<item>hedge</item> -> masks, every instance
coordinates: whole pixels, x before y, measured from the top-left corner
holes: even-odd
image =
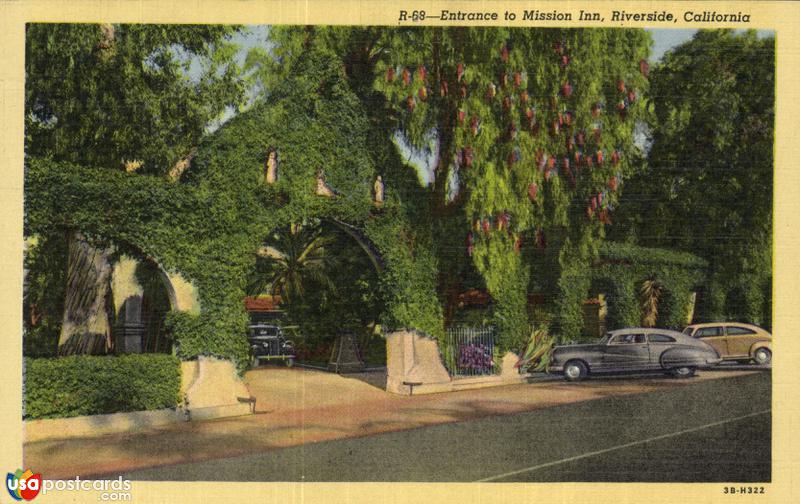
[[[600,246],[598,259],[589,264],[574,260],[566,262],[562,269],[557,285],[558,292],[552,331],[561,341],[578,340],[582,339],[580,331],[583,324],[581,304],[586,297],[602,292],[606,294],[608,303],[607,329],[613,329],[640,325],[642,312],[637,293],[643,280],[650,278],[658,280],[663,286],[662,298],[659,307],[657,327],[680,329],[687,323],[689,293],[708,286],[708,263],[703,259],[688,253],[662,249],[640,247],[633,245],[607,241]],[[706,312],[706,307],[697,307],[700,312]]]
[[[180,400],[181,369],[179,360],[176,356],[161,354],[118,356],[75,356],[41,359],[24,359],[24,401],[23,410],[25,419],[58,418],[177,407]]]

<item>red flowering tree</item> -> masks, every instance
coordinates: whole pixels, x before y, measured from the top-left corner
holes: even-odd
[[[415,148],[431,148],[436,154],[430,191],[432,220],[443,232],[435,234],[450,245],[442,247],[440,261],[451,261],[470,256],[494,301],[494,319],[505,348],[518,348],[527,335],[526,295],[531,271],[520,251],[546,247],[550,235],[559,236],[559,261],[563,271],[586,266],[610,222],[621,182],[630,173],[636,123],[643,111],[642,98],[647,89],[649,37],[643,30],[595,29],[561,30],[489,28],[433,28],[388,30],[379,44],[382,49],[375,67],[375,88],[382,92],[395,115],[397,127]],[[579,327],[561,326],[562,333],[577,333]],[[460,251],[453,249],[456,243],[463,244]]]

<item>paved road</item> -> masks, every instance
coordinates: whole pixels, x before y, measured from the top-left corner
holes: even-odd
[[[688,386],[651,393],[614,397],[528,412],[360,438],[316,443],[254,455],[136,471],[123,475],[131,480],[218,481],[514,481],[725,482],[769,482],[771,477],[771,376],[768,372],[701,382]]]

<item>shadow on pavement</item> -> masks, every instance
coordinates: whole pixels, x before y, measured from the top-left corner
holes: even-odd
[[[370,370],[360,373],[339,374],[343,378],[352,379],[360,381],[382,390],[386,391],[387,377],[387,372],[385,368],[378,370]]]

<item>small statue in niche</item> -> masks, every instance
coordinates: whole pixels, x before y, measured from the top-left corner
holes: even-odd
[[[277,149],[271,148],[268,152],[265,169],[265,183],[271,185],[277,182],[278,178],[278,168],[279,162]]]
[[[197,148],[193,147],[188,154],[176,162],[174,166],[170,170],[167,177],[171,182],[175,182],[179,181],[182,175],[185,171],[191,167],[191,163],[197,152]]]
[[[131,160],[123,159],[122,163],[124,170],[128,173],[136,172],[140,168],[143,166],[143,161],[137,159]]]
[[[384,201],[384,186],[381,175],[378,175],[374,183],[374,204],[378,207],[382,206]]]
[[[337,192],[325,182],[324,174],[324,170],[322,168],[318,168],[316,175],[316,195],[327,197],[332,197],[336,196]]]

